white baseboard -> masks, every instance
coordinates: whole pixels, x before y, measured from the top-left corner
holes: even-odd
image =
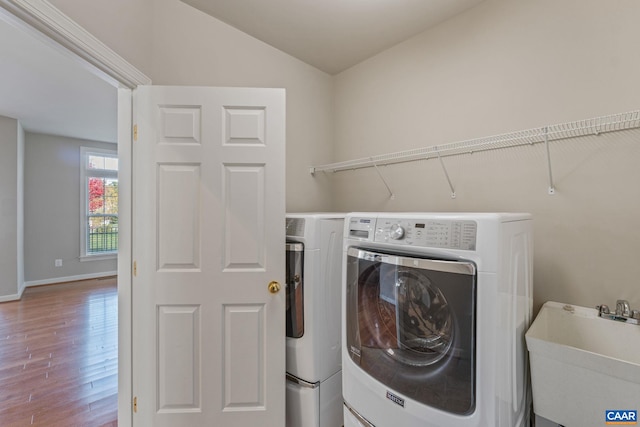
[[[108,271],[110,272],[93,273],[73,276],[61,277],[52,278],[33,281],[29,281],[25,282],[25,287],[30,287],[46,285],[67,282],[99,278],[113,276],[117,276],[117,271]]]
[[[18,293],[14,294],[0,296],[0,303],[2,302],[6,302],[20,300],[25,289],[25,284],[23,281],[18,287]]]
[[[0,303],[5,302],[15,301],[20,299],[21,297],[21,292],[20,294],[16,293],[18,294],[12,294],[8,295],[0,296]]]
[[[23,293],[26,288],[26,284],[23,280],[22,282],[19,286],[18,293],[18,299],[20,299],[22,297]]]

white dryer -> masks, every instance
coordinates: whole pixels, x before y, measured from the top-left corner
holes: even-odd
[[[286,368],[287,372],[286,393],[286,427],[339,427],[343,426],[341,360],[341,287],[342,253],[344,214],[315,213],[311,214],[286,214],[286,291],[287,299],[286,332]]]
[[[532,310],[532,220],[528,214],[456,213],[353,213],[346,216],[343,255],[343,383],[345,427],[526,427],[529,421],[531,399],[524,334],[531,322]]]

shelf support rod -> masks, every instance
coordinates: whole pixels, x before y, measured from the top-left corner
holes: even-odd
[[[548,195],[555,195],[555,189],[553,180],[552,169],[550,150],[549,144],[548,133],[548,127],[544,127],[544,137],[546,149],[547,156],[548,170],[548,176],[549,182]]]
[[[386,187],[390,195],[390,199],[395,199],[395,196],[393,192],[382,174],[379,169],[378,166],[374,160],[373,162],[373,158],[369,158],[372,163],[374,167],[380,178]]]
[[[443,170],[449,186],[451,191],[451,198],[454,199],[456,198],[456,194],[448,173],[437,146],[435,148],[437,153],[438,159]]]

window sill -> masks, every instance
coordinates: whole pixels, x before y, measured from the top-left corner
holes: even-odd
[[[97,261],[108,260],[117,259],[117,254],[118,253],[114,252],[112,253],[104,254],[88,255],[80,256],[79,259],[81,262],[90,261]]]

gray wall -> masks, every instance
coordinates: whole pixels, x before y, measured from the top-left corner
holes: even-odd
[[[117,263],[116,259],[97,261],[80,261],[80,146],[116,149],[114,144],[103,143],[27,132],[25,148],[25,279],[28,285],[54,281],[59,278],[63,280],[108,272],[117,271]],[[54,259],[63,259],[63,267],[54,267]]]
[[[22,210],[17,207],[20,201],[18,191],[21,180],[19,174],[23,170],[20,162],[22,158],[21,128],[17,120],[0,116],[0,301],[13,299],[17,298],[22,286],[22,254],[19,250],[21,246],[19,229],[22,221],[18,216]]]

